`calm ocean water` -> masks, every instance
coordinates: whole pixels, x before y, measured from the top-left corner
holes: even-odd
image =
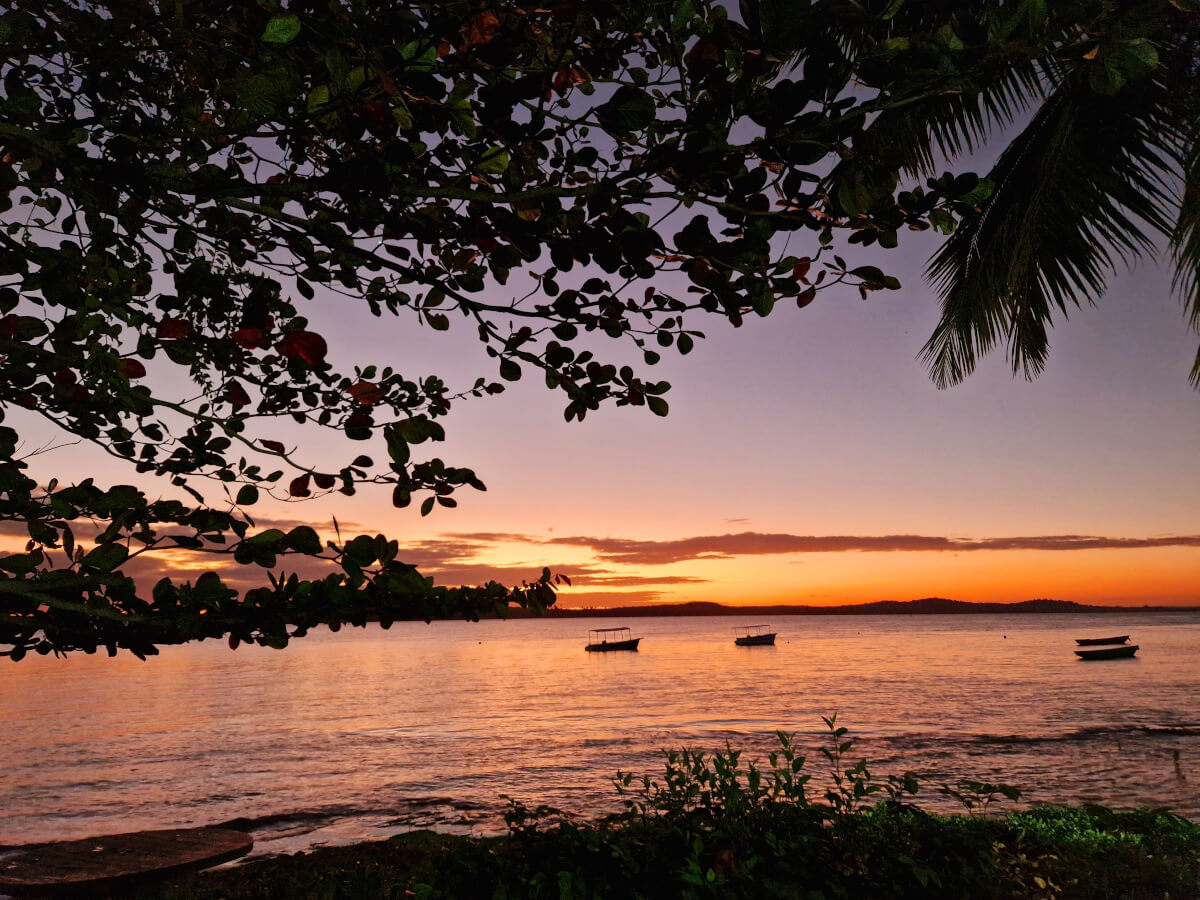
[[[1200,613],[1129,613],[1100,615],[838,616],[779,617],[776,647],[735,648],[731,628],[752,620],[731,617],[411,623],[312,635],[282,652],[209,643],[167,648],[159,658],[38,658],[0,667],[0,845],[251,819],[260,852],[292,851],[324,843],[381,838],[416,826],[487,832],[498,827],[506,795],[588,816],[618,807],[610,780],[617,770],[661,774],[663,748],[720,749],[728,742],[761,761],[774,745],[776,728],[796,732],[814,771],[820,769],[821,716],[836,712],[878,774],[915,770],[928,786],[917,801],[946,810],[933,787],[965,777],[1018,785],[1031,803],[1103,802],[1115,806],[1166,806],[1200,820]],[[1142,647],[1136,659],[1085,663],[1074,658],[1074,637],[1124,634]],[[584,653],[588,628],[623,624],[645,638],[638,653]]]

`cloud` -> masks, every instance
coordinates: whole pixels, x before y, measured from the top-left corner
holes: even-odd
[[[660,592],[646,591],[619,592],[614,591],[597,591],[591,592],[559,593],[555,607],[572,609],[587,608],[604,608],[616,606],[632,606],[662,602],[664,598]]]
[[[599,585],[616,587],[621,586],[635,586],[707,583],[710,579],[688,576],[638,576],[630,575],[590,576],[586,575],[580,577],[580,583],[588,585]],[[572,575],[568,577],[577,578]]]
[[[629,565],[661,565],[691,560],[727,559],[739,556],[805,553],[854,552],[943,552],[1022,550],[1063,551],[1105,549],[1138,549],[1162,547],[1200,547],[1200,534],[1147,538],[1122,538],[1076,535],[1061,535],[972,539],[915,535],[855,536],[821,536],[744,532],[736,534],[694,537],[667,541],[645,541],[577,536],[551,539],[546,544],[588,547],[601,561]]]
[[[700,560],[721,560],[744,556],[863,552],[917,552],[1126,550],[1169,547],[1200,547],[1200,535],[1174,535],[1140,538],[1081,535],[1055,535],[975,538],[917,535],[831,536],[745,532],[657,541],[579,536],[548,538],[519,533],[497,532],[441,533],[430,539],[401,543],[399,559],[416,566],[439,585],[476,585],[494,581],[513,586],[539,578],[544,566],[574,582],[564,595],[572,605],[588,605],[587,597],[610,596],[628,602],[659,600],[660,594],[652,589],[628,593],[591,588],[642,588],[705,583],[707,579],[691,575],[660,575],[629,573],[608,566],[653,566]],[[147,588],[161,577],[192,582],[205,571],[219,571],[232,587],[242,590],[267,584],[267,573],[256,566],[238,566],[227,556],[165,548],[139,557],[122,568]],[[281,560],[283,570],[307,578],[320,578],[339,569],[328,562],[296,555]],[[25,535],[23,524],[0,521],[0,551],[20,552]],[[497,545],[523,544],[530,548],[527,559],[498,564],[487,561]],[[256,522],[255,532],[270,527],[286,530],[309,523],[326,537],[332,537],[331,524],[264,518]],[[592,563],[557,564],[552,560],[558,547],[585,548],[596,557]],[[94,524],[79,520],[71,525],[80,539],[90,542],[96,531]],[[343,540],[366,531],[356,522],[341,523]]]
[[[487,543],[542,543],[541,539],[526,534],[499,532],[452,532],[439,535],[442,537],[460,540],[475,541]]]
[[[301,519],[260,517],[254,515],[253,511],[249,511],[249,517],[254,521],[254,527],[249,530],[251,534],[267,529],[274,528],[285,531],[289,531],[299,526],[306,526],[311,527],[319,533],[326,534],[332,538],[335,533],[333,517],[319,521],[301,520]],[[358,522],[350,521],[343,521],[339,520],[337,524],[344,539],[349,539],[359,533],[366,533]]]

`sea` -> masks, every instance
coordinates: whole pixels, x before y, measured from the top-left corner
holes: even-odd
[[[170,648],[144,662],[128,655],[29,658],[0,668],[0,846],[140,830],[234,823],[255,833],[257,855],[386,837],[417,828],[481,834],[500,832],[510,799],[587,820],[622,808],[612,781],[618,771],[661,778],[667,750],[742,751],[742,761],[763,764],[783,732],[795,735],[818,796],[829,767],[818,748],[829,745],[824,717],[834,717],[853,742],[846,764],[865,758],[876,778],[913,771],[922,786],[914,801],[938,812],[964,809],[939,788],[970,780],[1009,784],[1022,791],[1018,805],[1099,803],[1117,808],[1162,807],[1200,821],[1200,611],[1113,613],[1109,614],[780,616],[766,623],[741,617],[571,618],[436,622],[314,632],[281,651],[209,641]],[[1134,659],[1085,662],[1075,658],[1075,638],[1122,635],[1141,647]],[[628,625],[642,640],[638,652],[585,653],[589,628]],[[765,623],[779,634],[774,647],[735,647],[734,627]]]

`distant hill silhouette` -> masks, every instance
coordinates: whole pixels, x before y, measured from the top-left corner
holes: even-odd
[[[945,598],[931,597],[908,601],[882,601],[831,606],[775,605],[734,606],[711,602],[690,602],[675,604],[654,604],[620,607],[572,609],[551,608],[546,615],[552,617],[617,617],[624,618],[660,616],[741,616],[770,617],[800,615],[882,615],[996,614],[1103,613],[1121,611],[1177,611],[1199,607],[1181,607],[1145,606],[1137,607],[1092,605],[1043,598],[1011,603],[957,601]],[[513,608],[508,615],[514,618],[532,616],[526,611]]]

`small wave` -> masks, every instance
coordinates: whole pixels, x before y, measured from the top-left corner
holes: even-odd
[[[396,806],[407,809],[426,809],[435,807],[448,808],[460,811],[472,811],[490,808],[489,804],[457,797],[443,796],[430,796],[428,797],[413,797],[403,798],[397,801]]]
[[[1158,725],[1136,724],[1111,724],[1087,726],[1061,733],[1035,734],[999,734],[995,733],[938,735],[922,733],[912,733],[868,739],[860,738],[855,742],[863,748],[877,743],[893,750],[914,750],[978,746],[1017,747],[1143,737],[1153,739],[1172,737],[1200,737],[1200,724],[1182,723]]]
[[[1061,734],[1041,735],[979,735],[971,739],[972,743],[1002,745],[1006,744],[1027,745],[1049,743],[1079,742],[1088,740],[1137,736],[1164,737],[1187,736],[1200,736],[1200,725],[1140,725],[1136,724],[1120,725],[1109,725],[1089,726]]]
[[[584,747],[628,746],[635,744],[635,738],[630,736],[618,736],[609,738],[584,738],[580,744]]]
[[[217,823],[212,826],[252,832],[303,831],[315,830],[336,820],[359,819],[381,816],[405,816],[437,810],[450,810],[460,813],[474,812],[491,809],[493,805],[467,799],[448,796],[400,797],[386,806],[331,805],[316,808],[264,814],[260,816],[240,817]]]
[[[260,831],[272,828],[311,825],[318,825],[325,821],[336,819],[371,815],[381,812],[376,808],[367,808],[350,805],[333,805],[319,808],[267,814],[259,816],[239,817],[215,824],[211,827],[224,828],[246,831]]]

